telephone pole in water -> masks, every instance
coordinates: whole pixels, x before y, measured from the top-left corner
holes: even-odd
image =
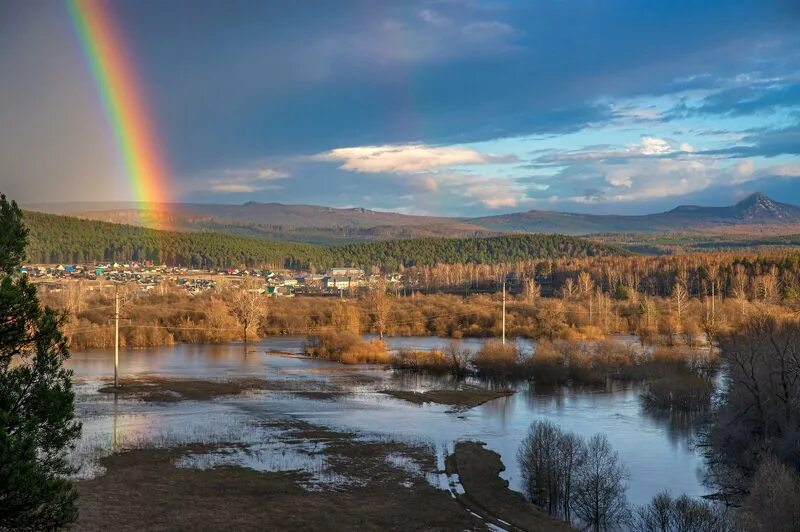
[[[115,327],[115,348],[114,371],[114,387],[118,388],[119,385],[118,380],[119,349],[119,298],[118,287],[115,286],[115,311],[114,315]]]
[[[506,283],[504,279],[502,286],[502,344],[505,345],[506,341]]]

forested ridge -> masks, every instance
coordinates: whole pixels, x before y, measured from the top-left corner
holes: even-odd
[[[258,239],[217,233],[195,233],[168,231],[27,211],[24,218],[30,230],[30,242],[27,249],[27,260],[36,263],[78,263],[102,261],[146,261],[201,268],[252,267],[326,268],[333,266],[378,266],[390,269],[446,263],[479,263],[488,264],[538,258],[581,257],[624,254],[620,249],[578,238],[559,235],[526,234],[481,238],[425,238],[387,241],[329,247]]]

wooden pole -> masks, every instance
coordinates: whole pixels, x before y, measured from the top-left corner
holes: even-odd
[[[503,281],[502,288],[502,344],[505,345],[506,341],[506,283],[507,282]]]
[[[119,384],[118,379],[119,351],[119,300],[118,287],[115,287],[115,312],[114,316],[115,324],[115,349],[114,372],[114,387],[118,388]]]

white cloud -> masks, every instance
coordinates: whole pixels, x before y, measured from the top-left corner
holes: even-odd
[[[496,209],[494,208],[511,207],[517,207],[517,198],[513,196],[507,195],[509,196],[503,196],[485,199],[482,202],[486,207]]]
[[[484,154],[473,149],[461,147],[435,147],[422,144],[409,144],[407,145],[388,145],[339,148],[317,155],[317,160],[343,161],[340,169],[349,171],[367,173],[382,173],[411,174],[449,167],[467,165],[477,165],[506,162],[517,159]]]
[[[268,180],[281,179],[289,177],[288,173],[270,168],[264,168],[256,171],[256,178],[260,180]]]
[[[284,171],[267,167],[261,168],[241,168],[227,169],[222,173],[228,177],[221,179],[212,179],[208,184],[210,190],[214,192],[225,193],[248,193],[266,190],[276,190],[282,188],[278,185],[264,183],[288,178],[290,175]]]
[[[563,163],[579,162],[583,161],[643,158],[656,158],[671,155],[677,155],[694,152],[694,147],[687,143],[677,143],[664,138],[649,136],[643,136],[640,142],[622,147],[616,147],[607,145],[597,146],[591,146],[583,149],[570,151],[562,151],[539,158],[536,162],[559,165]]]
[[[674,150],[665,139],[654,137],[646,136],[642,138],[641,145],[638,150],[642,155],[657,155],[670,153]]]
[[[448,25],[451,21],[437,12],[433,10],[429,9],[422,9],[418,14],[421,19],[431,25],[440,27]]]
[[[423,190],[432,192],[438,190],[439,186],[437,181],[434,176],[426,176],[417,181],[418,186]]]
[[[606,182],[616,187],[621,187],[632,188],[632,181],[630,176],[625,173],[619,172],[613,172],[605,176]]]
[[[247,193],[254,192],[260,190],[260,188],[254,185],[226,183],[219,183],[217,184],[212,184],[210,190],[214,192],[229,193]]]

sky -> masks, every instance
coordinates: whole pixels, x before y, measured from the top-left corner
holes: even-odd
[[[418,214],[475,216],[537,209],[632,214],[662,211],[680,204],[726,205],[759,190],[779,200],[800,205],[800,2],[793,0],[711,1],[539,0],[319,1],[273,2],[250,0],[115,0],[112,4],[127,51],[144,88],[158,142],[168,163],[171,201],[220,203],[273,202],[368,208]],[[3,0],[0,4],[0,190],[21,203],[129,200],[131,191],[64,4],[55,0]]]

